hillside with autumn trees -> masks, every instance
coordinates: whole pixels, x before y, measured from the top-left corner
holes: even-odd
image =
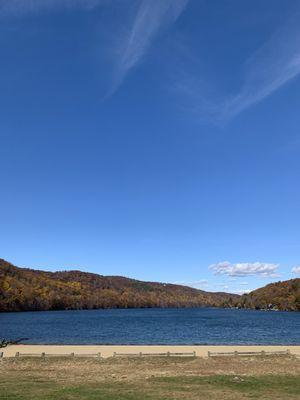
[[[0,312],[52,310],[122,308],[169,307],[232,307],[254,309],[300,311],[300,279],[292,279],[287,281],[272,283],[242,296],[220,292],[208,292],[180,285],[152,282],[145,282],[118,276],[106,276],[78,271],[72,271],[50,272],[17,267],[0,258]]]
[[[282,281],[266,285],[266,286],[253,291],[240,297],[236,304],[238,307],[250,309],[256,309],[294,311],[300,311],[300,279],[297,278],[286,281]]]
[[[105,276],[77,271],[49,272],[17,267],[0,258],[0,311],[4,312],[9,311],[67,310],[76,309],[130,308],[147,307],[194,307],[213,306],[217,307],[232,306],[239,296],[225,293],[211,293],[180,285],[149,282],[145,282],[118,276]]]

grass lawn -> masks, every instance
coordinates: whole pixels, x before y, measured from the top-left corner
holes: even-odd
[[[126,382],[92,383],[76,385],[63,385],[53,381],[40,379],[20,378],[16,381],[3,381],[0,377],[0,400],[6,400],[71,400],[75,399],[92,400],[101,399],[105,400],[178,399],[270,399],[300,399],[300,378],[292,376],[280,376],[246,377],[241,378],[229,376],[199,377],[188,377],[182,376],[177,377],[153,378],[145,384],[141,382],[135,384]]]
[[[205,372],[205,365],[201,361],[181,362],[169,362],[156,360],[152,362],[129,361],[127,366],[123,360],[119,363],[107,361],[106,364],[80,363],[73,365],[60,362],[56,364],[52,361],[44,364],[32,361],[7,364],[7,369],[3,362],[0,371],[0,400],[74,400],[78,399],[87,400],[150,400],[154,399],[165,400],[170,399],[174,400],[178,399],[233,400],[238,399],[287,400],[300,399],[300,374],[278,374],[273,372],[255,376],[244,373],[240,375],[232,374],[229,369],[227,374],[212,374],[208,376],[196,376],[198,368],[200,373]],[[159,376],[153,374],[144,376],[139,368],[155,370]],[[133,376],[123,376],[125,372],[129,373],[130,369],[133,371]],[[179,370],[181,375],[172,376]],[[228,363],[228,368],[234,367]],[[109,375],[104,374],[109,369]],[[181,373],[186,370],[186,374]],[[134,373],[136,367],[136,376]]]

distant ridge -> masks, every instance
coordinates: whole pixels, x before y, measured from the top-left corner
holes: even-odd
[[[17,311],[65,310],[76,309],[126,308],[167,307],[203,307],[207,306],[220,307],[233,306],[240,296],[233,294],[208,292],[180,285],[151,282],[145,282],[118,276],[105,276],[77,271],[49,272],[24,268],[19,268],[0,258],[0,312]]]
[[[272,310],[295,311],[300,311],[300,277],[295,279],[288,280],[269,284],[261,288],[257,289],[253,291],[248,294],[241,296],[237,303],[239,307],[244,308],[257,309]]]

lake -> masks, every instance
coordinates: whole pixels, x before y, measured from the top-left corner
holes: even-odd
[[[179,344],[193,345],[198,344],[271,344],[300,345],[300,313],[292,312],[268,312],[248,310],[201,308],[191,309],[123,309],[101,310],[59,311],[11,313],[0,313],[0,337],[9,339],[28,338],[24,343],[34,344]]]

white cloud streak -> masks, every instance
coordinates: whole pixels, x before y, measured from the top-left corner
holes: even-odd
[[[177,82],[174,89],[185,95],[192,111],[202,118],[207,118],[213,120],[218,123],[229,120],[248,108],[260,102],[288,82],[299,75],[300,71],[300,26],[299,22],[300,12],[296,12],[294,16],[284,26],[279,29],[246,61],[242,67],[244,76],[240,91],[236,95],[226,97],[221,100],[215,96],[208,95],[207,89],[203,87],[204,77],[197,76],[197,74],[182,73],[183,78]]]
[[[279,264],[265,263],[258,262],[252,263],[240,263],[232,264],[227,261],[223,261],[225,262],[220,262],[216,264],[211,265],[209,268],[213,271],[215,275],[226,275],[232,277],[256,276],[263,277],[277,277],[279,276],[277,272]]]
[[[240,93],[224,104],[224,117],[232,117],[249,107],[261,101],[300,73],[300,38],[299,19],[297,18],[297,25],[292,24],[283,28],[274,34],[272,38],[259,49],[246,63],[246,72],[244,84]]]
[[[300,266],[296,266],[292,268],[292,273],[295,275],[299,275],[300,277]]]
[[[142,0],[137,10],[133,23],[121,45],[117,52],[116,59],[116,63],[113,86],[112,87],[109,94],[110,95],[116,91],[123,81],[125,77],[142,59],[146,53],[154,39],[161,30],[166,28],[176,21],[185,8],[189,0]]]
[[[126,33],[123,32],[122,36],[113,52],[114,54],[113,81],[110,89],[105,97],[108,97],[114,93],[122,83],[129,72],[139,64],[149,49],[153,41],[162,30],[167,28],[176,21],[185,8],[189,0],[138,0],[135,9],[134,15],[131,23],[126,21],[127,28]],[[63,8],[68,9],[79,8],[89,10],[94,8],[104,3],[109,3],[109,0],[0,0],[0,17],[8,16],[15,17],[31,14],[35,14],[52,11]],[[127,7],[129,10],[134,2],[129,0]]]

